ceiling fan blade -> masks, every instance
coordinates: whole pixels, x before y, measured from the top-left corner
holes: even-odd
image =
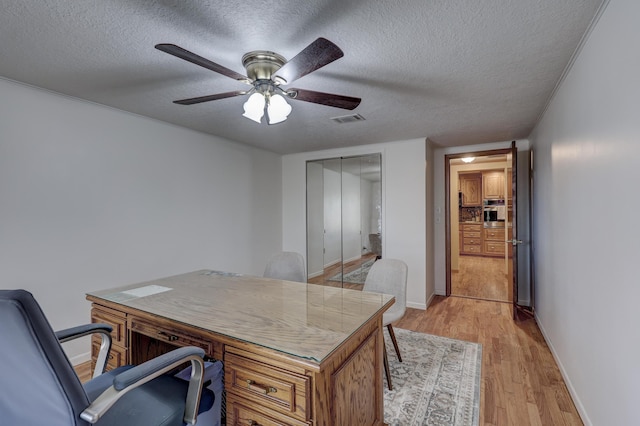
[[[321,92],[299,89],[290,89],[285,92],[292,99],[325,105],[350,110],[354,109],[361,103],[361,98],[352,97]]]
[[[157,44],[155,48],[169,54],[203,67],[231,78],[246,83],[250,83],[249,79],[245,76],[193,53],[173,44]]]
[[[282,66],[279,70],[275,72],[276,77],[283,79],[286,83],[282,84],[289,84],[298,79],[344,56],[343,51],[336,45],[330,41],[324,38],[318,38],[293,58]]]
[[[210,101],[243,95],[247,94],[247,91],[235,91],[231,92],[228,92],[211,95],[204,96],[192,98],[179,100],[174,101],[174,103],[182,105],[191,105]]]

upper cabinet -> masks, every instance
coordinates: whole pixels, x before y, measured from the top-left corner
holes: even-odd
[[[468,173],[462,174],[462,172],[459,176],[460,191],[462,192],[462,206],[465,207],[480,206],[482,203],[482,175],[479,173]]]
[[[482,183],[483,193],[482,197],[485,199],[505,199],[505,180],[504,171],[488,171],[482,173]]]

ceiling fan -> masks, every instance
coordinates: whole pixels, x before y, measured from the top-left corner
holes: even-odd
[[[295,88],[283,88],[296,80],[342,57],[344,53],[337,45],[324,38],[318,38],[289,61],[277,53],[260,50],[247,53],[241,58],[247,76],[238,73],[173,44],[157,44],[155,48],[172,55],[251,86],[249,90],[240,90],[173,101],[177,104],[189,105],[243,95],[250,95],[244,106],[245,112],[243,116],[260,123],[266,109],[269,124],[275,124],[285,120],[291,111],[291,106],[287,104],[285,98],[352,110],[362,101],[358,98]]]

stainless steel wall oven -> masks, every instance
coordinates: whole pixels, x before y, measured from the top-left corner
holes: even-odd
[[[505,227],[506,212],[505,199],[483,199],[483,215],[484,227],[486,228]]]

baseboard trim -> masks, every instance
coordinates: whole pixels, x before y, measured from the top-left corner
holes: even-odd
[[[435,292],[434,293],[433,292],[427,301],[426,304],[426,309],[428,309],[428,308],[437,294]]]
[[[406,306],[409,308],[412,308],[421,310],[425,310],[427,309],[427,305],[422,303],[419,303],[407,302]]]
[[[575,406],[585,426],[591,426],[593,425],[567,373],[565,368],[556,351],[552,342],[548,336],[542,323],[536,311],[535,320],[552,355],[560,371]]]
[[[78,366],[76,365],[82,364],[86,362],[91,361],[91,355],[90,351],[85,353],[79,354],[75,356],[69,358],[69,360],[73,366]]]

